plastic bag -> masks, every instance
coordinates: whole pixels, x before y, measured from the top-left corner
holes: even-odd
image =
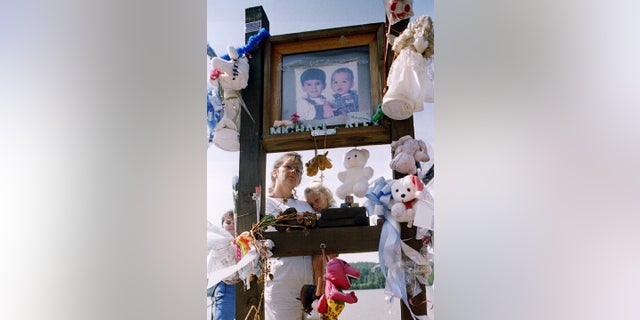
[[[207,247],[208,251],[207,258],[207,268],[209,275],[216,271],[236,264],[236,247],[233,242],[234,238],[229,232],[219,227],[209,224],[207,232]]]

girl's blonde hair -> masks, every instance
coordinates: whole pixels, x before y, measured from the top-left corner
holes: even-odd
[[[305,198],[312,194],[316,194],[322,196],[326,201],[329,207],[336,207],[336,202],[330,189],[324,185],[319,181],[315,181],[310,183],[304,191]]]
[[[393,41],[392,49],[397,57],[401,50],[412,45],[416,35],[422,33],[423,37],[428,41],[428,46],[422,54],[424,58],[428,59],[432,57],[434,53],[434,37],[433,22],[429,16],[424,15],[419,17],[408,25],[404,31],[397,37]]]

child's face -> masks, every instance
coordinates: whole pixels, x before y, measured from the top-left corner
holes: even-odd
[[[234,219],[232,218],[225,218],[223,222],[223,228],[228,231],[233,235],[235,234],[235,228]]]
[[[333,91],[339,94],[343,94],[349,91],[352,87],[353,83],[350,79],[347,73],[341,72],[337,73],[336,73],[332,76],[331,85]]]
[[[320,96],[324,88],[324,84],[319,80],[305,80],[303,86],[303,91],[308,94],[308,96],[312,98],[316,98]]]
[[[328,208],[328,204],[325,198],[325,197],[315,193],[310,193],[306,198],[306,200],[312,207],[316,212],[320,212],[323,208],[324,209]]]

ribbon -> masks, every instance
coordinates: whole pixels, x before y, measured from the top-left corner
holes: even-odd
[[[394,298],[401,298],[414,319],[427,319],[426,315],[415,315],[411,310],[406,289],[407,279],[406,267],[403,262],[402,257],[402,252],[411,261],[417,265],[422,266],[428,264],[427,260],[423,255],[406,244],[400,238],[400,224],[386,215],[385,221],[382,228],[378,250],[381,271],[385,278],[385,292],[387,295],[387,302],[391,303]],[[416,292],[414,291],[411,296],[415,296]],[[414,279],[409,279],[412,283]]]
[[[255,123],[255,121],[250,112],[246,104],[240,95],[238,93],[238,97],[244,110],[246,111],[251,120]]]
[[[376,215],[382,217],[389,213],[390,213],[391,189],[391,180],[387,180],[382,177],[378,177],[368,189],[365,195],[366,200],[364,204],[363,204],[367,210],[369,216]]]

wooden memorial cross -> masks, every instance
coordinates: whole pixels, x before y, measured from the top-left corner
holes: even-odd
[[[254,195],[256,186],[263,186],[260,196],[261,210],[264,215],[265,192],[264,179],[266,175],[266,151],[263,145],[264,107],[267,103],[264,93],[268,88],[266,72],[270,69],[269,52],[271,45],[270,41],[266,40],[251,52],[249,81],[247,87],[242,91],[242,96],[255,122],[249,116],[241,115],[239,171],[236,205],[237,217],[236,227],[238,231],[249,230],[257,222],[256,205]],[[289,256],[321,254],[320,243],[326,244],[327,253],[352,253],[377,251],[380,237],[381,225],[376,226],[354,226],[339,228],[312,229],[308,233],[298,232],[273,232],[267,236],[277,244],[272,251],[275,256]],[[260,306],[259,318],[264,319],[262,295],[264,285],[253,280],[250,290],[245,290],[243,285],[238,285],[236,295],[236,319],[245,319],[251,312],[251,320],[256,312],[251,308]],[[262,28],[269,30],[269,21],[261,5],[245,9],[245,42]],[[391,120],[390,140],[396,140],[405,135],[414,135],[413,118],[401,121]],[[401,239],[414,239],[417,228],[407,228],[407,223],[401,223]],[[400,32],[409,24],[407,19],[394,25],[395,32]],[[405,242],[418,251],[421,245],[420,240],[406,240]],[[389,69],[393,56],[392,51],[388,47],[385,71]],[[401,301],[402,319],[412,319],[411,315]],[[426,307],[424,303],[413,310],[416,315],[426,314]],[[426,301],[425,287],[421,286],[423,290],[417,300]],[[377,140],[372,143],[364,143],[360,145],[381,144]],[[394,172],[394,180],[401,176]]]

